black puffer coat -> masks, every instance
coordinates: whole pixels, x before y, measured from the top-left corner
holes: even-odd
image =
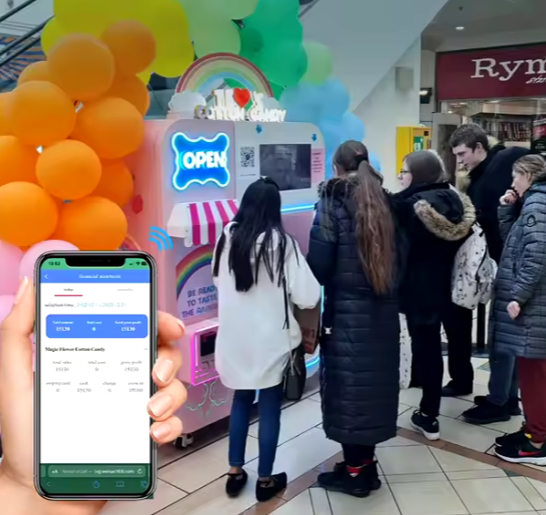
[[[505,243],[495,283],[489,326],[489,341],[493,343],[494,350],[516,356],[534,359],[546,359],[546,183],[539,183],[532,186],[524,197],[523,206],[519,203],[514,206],[499,206],[500,231]],[[517,301],[521,307],[521,314],[513,321],[508,314],[507,307],[511,301]]]
[[[354,208],[351,198],[351,187],[347,180],[331,179],[322,189],[315,219],[311,232],[308,262],[316,277],[326,290],[323,317],[323,333],[320,341],[321,355],[321,392],[324,430],[328,438],[343,444],[375,445],[396,436],[399,389],[399,311],[396,291],[380,298],[375,294],[358,257]],[[323,222],[327,216],[326,230]]]
[[[456,253],[468,235],[476,219],[475,210],[469,197],[459,192],[446,183],[439,183],[412,187],[392,197],[392,202],[409,240],[409,248],[404,279],[401,288],[401,311],[406,314],[410,323],[422,325],[439,323],[451,304],[451,292],[452,270]]]

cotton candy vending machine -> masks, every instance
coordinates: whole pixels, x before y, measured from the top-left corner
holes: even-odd
[[[188,400],[179,413],[183,421],[185,434],[176,443],[183,447],[191,443],[193,432],[230,415],[232,393],[222,385],[215,367],[214,353],[217,329],[217,293],[212,281],[211,263],[214,245],[225,226],[237,212],[238,204],[247,186],[263,175],[275,179],[282,190],[283,223],[306,253],[318,184],[324,180],[325,153],[322,135],[314,125],[299,123],[283,123],[284,113],[263,107],[263,97],[250,95],[261,111],[242,112],[235,107],[233,90],[214,91],[215,102],[211,105],[196,105],[193,119],[185,118],[175,112],[167,120],[147,120],[145,143],[130,163],[134,173],[137,203],[127,210],[130,236],[127,241],[126,248],[141,248],[154,256],[158,265],[158,307],[184,320],[187,335],[178,343],[184,358],[179,377],[188,387]],[[308,359],[308,376],[313,375],[318,368],[318,355]]]

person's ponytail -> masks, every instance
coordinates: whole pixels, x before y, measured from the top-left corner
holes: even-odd
[[[392,290],[395,278],[396,256],[395,227],[392,212],[387,198],[382,188],[382,177],[367,161],[362,161],[356,173],[357,177],[356,186],[353,194],[356,207],[356,227],[358,254],[364,270],[376,294],[383,295]]]

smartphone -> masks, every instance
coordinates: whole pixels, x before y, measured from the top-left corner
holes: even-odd
[[[147,412],[147,403],[156,390],[150,374],[157,354],[156,264],[151,256],[141,252],[76,252],[45,253],[37,260],[35,282],[37,294],[35,340],[35,486],[40,496],[52,500],[79,500],[88,499],[119,500],[142,499],[152,496],[157,482],[157,448],[150,436],[151,419]]]

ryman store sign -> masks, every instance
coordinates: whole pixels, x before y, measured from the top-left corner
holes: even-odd
[[[437,96],[439,100],[469,100],[532,97],[546,96],[546,44],[541,45],[488,49],[438,54],[436,71],[437,77]]]

